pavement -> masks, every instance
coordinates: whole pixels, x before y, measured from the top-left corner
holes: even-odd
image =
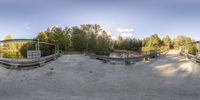
[[[189,60],[184,57],[179,56],[177,52],[172,51],[154,60],[147,62],[139,62],[135,64],[131,65],[115,65],[107,63],[104,63],[98,60],[91,59],[87,56],[81,55],[64,55],[58,59],[49,63],[42,67],[26,70],[21,70],[7,69],[3,67],[0,67],[0,100],[200,100],[200,65]]]

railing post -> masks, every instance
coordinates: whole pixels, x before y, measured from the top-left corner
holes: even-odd
[[[38,46],[37,50],[39,51],[40,49],[39,45],[40,47],[39,40],[38,38],[37,42],[37,46]]]
[[[148,57],[144,57],[144,61],[148,61]]]
[[[0,58],[3,58],[2,51],[2,43],[0,41]]]
[[[57,52],[57,45],[53,45],[55,46],[54,50],[55,48],[55,55]]]
[[[38,50],[37,45],[37,43],[35,43],[35,50]]]

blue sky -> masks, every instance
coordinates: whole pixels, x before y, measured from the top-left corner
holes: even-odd
[[[144,38],[154,33],[158,34],[162,37],[168,35],[171,37],[175,37],[179,35],[186,35],[191,37],[196,40],[200,40],[200,1],[196,0],[0,0],[0,39],[2,39],[5,35],[9,34],[13,36],[13,38],[31,38],[35,36],[38,32],[46,30],[47,27],[58,26],[74,26],[82,24],[99,24],[114,38],[119,35],[126,37]]]

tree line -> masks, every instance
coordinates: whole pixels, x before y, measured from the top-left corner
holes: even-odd
[[[190,54],[196,55],[197,51],[197,49],[196,44],[192,43],[195,41],[189,37],[181,35],[182,36],[177,36],[177,37],[173,39],[168,36],[168,35],[162,38],[162,39],[156,34],[151,35],[151,36],[144,39],[126,38],[124,40],[124,38],[120,36],[115,40],[114,41],[114,49],[121,50],[128,50],[138,52],[145,54],[152,50],[157,50],[162,52],[167,51],[171,49],[175,49],[177,50],[181,48],[179,47],[185,46],[186,48],[186,52],[188,52]]]
[[[57,44],[60,50],[66,53],[75,51],[89,53],[93,53],[101,55],[108,55],[116,50],[123,50],[135,52],[142,54],[145,54],[152,50],[166,51],[172,49],[179,49],[182,45],[186,46],[189,53],[195,55],[197,50],[196,46],[191,42],[195,42],[189,37],[183,36],[179,36],[173,39],[168,36],[165,36],[165,37],[161,39],[157,34],[154,34],[144,39],[128,38],[124,38],[120,36],[116,39],[111,39],[111,37],[106,31],[102,29],[100,25],[94,24],[86,24],[82,25],[73,27],[63,27],[65,28],[55,26],[51,28],[47,28],[45,31],[41,32],[40,31],[34,39],[39,39],[39,41],[43,42],[47,42],[55,44]],[[4,53],[10,48],[13,52],[17,52],[21,54],[22,56],[26,56],[26,51],[29,50],[34,50],[36,49],[33,43],[8,43],[3,45],[3,50],[1,49]],[[54,47],[50,45],[42,44],[40,45],[40,49],[42,52],[42,56],[46,56],[55,53],[55,47]],[[11,36],[8,36],[4,39],[11,39]]]
[[[93,24],[95,25],[89,24],[83,24],[85,25],[76,26],[71,28],[67,27],[66,27],[62,29],[62,27],[56,27],[48,28],[46,31],[38,33],[38,34],[35,39],[39,39],[40,41],[52,43],[56,44],[59,46],[59,50],[61,50],[65,52],[77,51],[82,52],[95,53],[99,54],[103,54],[107,55],[111,51],[112,45],[111,47],[112,43],[111,37],[107,34],[108,33],[99,26],[101,25]]]

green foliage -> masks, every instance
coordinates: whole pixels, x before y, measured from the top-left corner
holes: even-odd
[[[29,42],[27,42],[19,48],[19,50],[22,56],[25,58],[27,57],[27,51],[30,50],[36,50],[35,43]]]
[[[194,55],[196,55],[197,51],[197,46],[194,44],[190,43],[188,46],[188,53]]]
[[[166,51],[173,48],[177,49],[181,46],[186,46],[187,48],[188,53],[192,54],[196,54],[197,49],[195,45],[191,43],[193,42],[191,38],[184,36],[178,36],[177,38],[173,39],[172,39],[168,36],[165,37],[161,40],[159,36],[156,34],[154,34],[142,40],[137,39],[133,38],[124,38],[120,35],[116,40],[112,40],[110,36],[108,35],[106,31],[102,30],[100,25],[94,24],[82,24],[84,25],[76,26],[71,28],[67,27],[64,28],[58,27],[47,28],[47,30],[42,32],[37,33],[39,34],[33,39],[38,39],[39,41],[53,43],[53,44],[57,44],[59,46],[59,50],[61,50],[65,52],[70,51],[76,51],[90,53],[94,53],[104,55],[108,55],[110,52],[118,50],[122,51],[126,51],[142,53],[147,54],[149,51],[154,50]],[[13,52],[16,54],[15,56],[21,55],[23,57],[21,58],[26,57],[26,51],[29,50],[36,50],[35,46],[37,46],[33,43],[25,43],[9,42],[4,44],[2,48],[1,46],[1,50],[8,56],[10,56],[8,52]],[[40,49],[42,53],[42,56],[46,56],[55,53],[55,46],[44,44],[40,44]],[[5,41],[13,38],[9,35],[5,37]]]
[[[162,44],[161,51],[166,51],[172,48],[172,40],[171,39],[168,35],[162,39]]]
[[[96,44],[97,46],[97,42],[96,38],[98,34],[101,30],[101,27],[99,25],[95,24],[96,25],[88,24],[83,24],[85,25],[81,25],[81,29],[86,33],[86,42],[87,40],[86,47],[86,51],[88,52],[92,52],[96,51],[97,47]]]
[[[97,46],[97,39],[96,41],[97,34],[93,34],[95,33],[91,34],[90,35],[88,41],[88,52],[92,52],[96,51],[97,47],[96,44]]]
[[[154,34],[149,37],[143,40],[142,47],[143,45],[142,50],[142,51],[145,55],[146,54],[150,51],[153,50],[161,50],[162,42],[160,38],[159,38],[157,34]]]
[[[185,47],[184,50],[181,51],[184,51],[190,54],[195,55],[196,55],[197,51],[197,49],[198,49],[196,44],[192,43],[194,42],[190,37],[182,36],[178,36],[178,37],[174,39],[174,45],[175,49],[178,49],[183,46]]]
[[[21,51],[20,51],[22,47],[27,43],[25,42],[7,42],[3,44],[3,47],[1,47],[1,52],[0,53],[3,53],[5,58],[19,59],[23,59],[24,57]],[[5,40],[9,40],[13,38],[11,37],[13,36],[9,35],[5,37]]]
[[[46,33],[45,32],[42,32],[38,33],[38,34],[36,38],[37,39],[39,39],[39,41],[46,42],[48,42],[48,37]]]
[[[72,30],[72,41],[74,50],[79,51],[81,52],[86,50],[87,46],[87,37],[86,32],[78,27],[73,27]]]
[[[60,27],[54,27],[50,29],[49,27],[46,31],[38,33],[38,34],[35,39],[39,39],[39,41],[53,43],[53,44],[57,44],[58,45],[60,50],[65,51],[67,51],[70,45],[70,30],[71,32],[70,28],[66,27],[63,29]],[[40,46],[41,51],[44,52],[44,55],[48,55],[52,53],[54,53],[55,49],[53,48],[56,48],[48,45],[42,44]],[[49,52],[47,52],[45,51],[49,51]],[[52,50],[50,51],[48,50]]]
[[[10,35],[8,35],[4,37],[4,40],[8,40],[12,39],[12,36]]]
[[[175,49],[179,49],[180,46],[187,45],[192,42],[192,39],[189,37],[183,36],[179,36],[175,38],[174,43],[174,47]]]
[[[97,35],[97,40],[95,41],[97,41],[96,45],[96,49],[95,53],[104,55],[108,55],[109,54],[111,50],[110,46],[111,44],[110,45],[111,41],[110,36],[109,37],[105,31],[101,32],[103,33]]]
[[[70,29],[67,27],[65,27],[62,31],[62,28],[58,27],[53,27],[51,31],[53,35],[52,34],[53,43],[57,44],[58,46],[59,44],[59,49],[65,51],[67,51],[70,43]]]
[[[39,40],[41,42],[47,42],[51,43],[56,44],[59,46],[59,50],[65,51],[66,52],[69,50],[84,52],[87,52],[101,54],[109,54],[111,51],[111,44],[112,42],[110,37],[107,33],[107,32],[102,30],[100,26],[101,25],[93,24],[85,24],[79,26],[70,28],[66,27],[63,29],[60,27],[55,27],[49,28],[45,31],[37,33],[39,34],[33,39]],[[35,43],[24,43],[24,44],[19,46],[17,43],[13,43],[9,42],[4,44],[4,51],[8,51],[12,50],[12,52],[16,51],[22,55],[24,57],[26,57],[26,52],[29,50],[36,50],[36,46]],[[40,43],[40,49],[43,57],[54,53],[55,51],[55,47],[50,45]],[[9,35],[4,38],[7,39],[7,40],[13,38]],[[15,49],[14,45],[15,46],[17,46],[20,48]],[[5,54],[9,54],[8,52]]]
[[[161,39],[157,36],[159,35],[155,34],[149,37],[151,38],[148,40],[147,46],[149,49],[150,50],[160,50],[161,44]]]
[[[121,50],[127,50],[131,51],[140,52],[142,47],[142,40],[134,39],[135,38],[131,39],[129,38],[123,39],[123,37],[119,36],[117,40],[114,41],[114,49]]]
[[[101,54],[108,54],[110,52],[111,42],[110,36],[104,31],[102,31],[101,27],[99,25],[85,24],[86,25],[82,25],[79,27],[73,27],[72,30],[71,37],[73,49],[76,51],[87,52]]]

